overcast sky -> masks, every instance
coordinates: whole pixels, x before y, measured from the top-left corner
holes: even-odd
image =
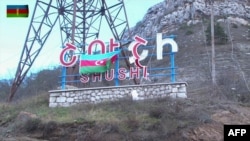
[[[24,43],[27,33],[34,7],[35,3],[35,0],[0,0],[0,44],[1,42],[0,51],[0,79],[9,78],[13,78],[15,74],[18,63],[20,58]],[[61,50],[61,44],[60,39],[56,40],[58,36],[52,33],[49,37],[47,41],[31,69],[30,72],[34,72],[54,66],[60,65],[59,60],[59,54]],[[144,15],[150,7],[164,0],[124,0],[127,12],[128,20],[130,27],[133,27],[136,23],[142,19]],[[28,18],[6,18],[6,5],[21,5],[23,4],[28,4],[29,8],[30,14]],[[58,24],[53,28],[59,28]]]

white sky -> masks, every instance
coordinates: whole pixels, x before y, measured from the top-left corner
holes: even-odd
[[[26,36],[33,12],[35,0],[0,0],[0,59],[0,79],[9,78],[14,78],[16,70],[21,54]],[[58,40],[59,35],[54,34],[57,32],[55,32],[50,35],[43,48],[36,60],[31,68],[30,72],[34,72],[54,66],[60,65],[59,60],[59,54],[61,50],[61,43],[59,38]],[[130,27],[134,27],[137,22],[141,20],[149,8],[154,5],[164,0],[124,0],[127,12],[128,20]],[[29,18],[6,18],[6,5],[12,5],[12,4],[16,5],[29,4]],[[60,28],[57,23],[54,28]]]

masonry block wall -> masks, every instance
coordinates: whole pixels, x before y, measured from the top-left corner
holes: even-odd
[[[124,86],[102,87],[89,88],[85,88],[61,90],[55,90],[49,91],[50,95],[49,103],[49,107],[67,107],[78,104],[83,103],[98,103],[107,101],[111,101],[118,100],[124,98],[130,98],[134,100],[140,100],[157,98],[161,98],[169,96],[173,98],[181,97],[182,98],[186,98],[187,96],[187,89],[186,91],[187,84],[185,83],[159,83],[157,84],[134,85]]]

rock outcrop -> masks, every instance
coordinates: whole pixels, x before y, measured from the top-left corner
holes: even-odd
[[[131,35],[139,34],[141,36],[145,37],[149,37],[158,32],[167,32],[175,30],[180,24],[186,23],[191,24],[195,24],[199,22],[202,18],[211,16],[211,3],[209,3],[209,0],[166,0],[148,9],[147,13],[141,21],[137,23],[137,25],[130,31],[132,31]],[[236,22],[240,19],[245,21],[250,20],[250,2],[247,0],[220,0],[214,1],[213,8],[214,15],[225,19],[225,18],[229,17],[238,18]],[[250,23],[245,23],[248,24]]]

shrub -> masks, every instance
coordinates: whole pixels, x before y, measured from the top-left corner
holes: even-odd
[[[187,30],[185,34],[188,35],[190,35],[194,33],[192,30]]]
[[[155,108],[149,111],[149,116],[153,118],[157,118],[158,119],[162,117],[164,113],[164,110],[161,108]]]
[[[37,118],[32,118],[28,120],[27,120],[24,125],[24,128],[26,132],[32,132],[39,128],[40,124],[41,124],[41,120]]]
[[[189,35],[194,34],[194,31],[192,29],[193,26],[185,24],[180,25],[180,28],[178,28],[185,31],[182,33],[185,33],[185,35]]]
[[[228,39],[228,37],[223,28],[224,27],[221,27],[219,23],[216,23],[214,27],[214,40],[215,44],[219,44],[222,45],[227,43]],[[211,45],[211,24],[209,24],[205,32],[206,34],[206,40],[207,44]]]
[[[139,128],[140,123],[139,120],[137,120],[135,116],[128,116],[126,120],[124,121],[126,126],[127,126],[128,129],[130,129],[130,131],[134,131],[138,128]]]
[[[54,121],[50,121],[46,124],[45,125],[43,132],[43,136],[45,137],[48,137],[57,127],[57,123]]]

